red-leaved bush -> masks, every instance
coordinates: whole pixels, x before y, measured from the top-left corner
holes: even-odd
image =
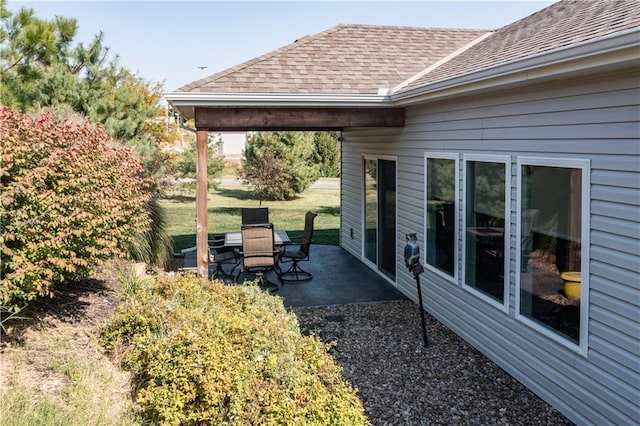
[[[148,231],[151,221],[147,207],[151,197],[150,181],[143,177],[141,163],[128,148],[109,140],[104,130],[87,123],[78,124],[69,120],[57,120],[47,113],[36,119],[0,106],[0,180],[2,187],[0,196],[1,256],[0,305],[13,306],[20,300],[27,300],[50,294],[54,284],[87,276],[93,266],[110,257],[121,254],[135,242],[135,236]]]

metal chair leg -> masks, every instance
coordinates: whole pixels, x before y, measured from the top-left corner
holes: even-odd
[[[307,271],[303,270],[299,265],[299,261],[296,259],[292,259],[292,264],[286,271],[279,273],[279,280],[283,282],[301,282],[310,280],[313,278],[312,274]]]

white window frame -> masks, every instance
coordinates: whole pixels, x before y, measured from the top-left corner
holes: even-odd
[[[589,300],[589,284],[590,232],[590,159],[578,159],[535,157],[525,157],[517,157],[517,188],[518,192],[516,238],[516,268],[515,305],[516,319],[539,332],[545,336],[572,350],[577,352],[586,358],[588,347],[588,322]],[[530,166],[555,167],[569,169],[582,169],[582,192],[581,249],[580,326],[579,337],[579,345],[573,342],[559,334],[529,318],[520,312],[521,266],[521,243],[522,231],[521,227],[522,209],[521,193],[522,189],[522,169],[525,165]]]
[[[462,288],[484,301],[508,314],[509,312],[509,296],[510,256],[511,240],[510,236],[511,214],[511,191],[512,187],[511,180],[511,156],[503,155],[464,154],[462,168],[463,172],[462,207],[462,259],[461,278]],[[504,250],[503,261],[504,265],[503,290],[503,303],[491,297],[466,284],[466,272],[467,256],[466,252],[467,240],[466,231],[467,227],[466,223],[467,201],[467,162],[484,162],[501,163],[505,165],[505,199],[504,222]]]
[[[425,152],[424,159],[424,205],[425,213],[423,217],[423,234],[425,238],[425,253],[421,253],[422,259],[422,263],[428,271],[432,272],[440,277],[459,286],[459,242],[460,238],[459,223],[459,217],[460,171],[460,154],[456,153],[436,152]],[[454,237],[454,275],[452,276],[437,268],[427,263],[426,256],[426,252],[427,248],[426,244],[427,232],[426,215],[427,192],[427,163],[428,159],[434,159],[455,160],[455,191],[454,220],[455,224]]]

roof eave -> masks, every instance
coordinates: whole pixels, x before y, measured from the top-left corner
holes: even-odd
[[[572,73],[582,73],[590,70],[610,68],[633,64],[637,66],[640,62],[640,28],[633,29],[613,34],[596,39],[527,57],[492,67],[479,70],[455,77],[431,83],[391,95],[391,100],[394,106],[406,106],[426,101],[474,93],[480,91],[519,85],[558,77]]]
[[[585,73],[591,70],[640,65],[640,28],[636,28],[535,55],[428,84],[394,94],[388,89],[379,89],[377,94],[320,94],[298,93],[226,93],[204,92],[164,92],[165,99],[186,118],[192,118],[197,107],[213,108],[236,107],[259,108],[289,107],[348,108],[402,107],[422,102],[502,88],[551,79],[573,74]]]
[[[191,118],[195,107],[213,108],[236,107],[258,108],[291,107],[320,107],[325,108],[329,107],[352,108],[385,107],[392,107],[388,89],[380,89],[377,94],[314,94],[282,93],[254,93],[170,92],[164,93],[165,99],[186,118]]]

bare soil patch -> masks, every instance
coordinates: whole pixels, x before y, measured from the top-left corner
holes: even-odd
[[[4,324],[6,331],[2,333],[0,343],[0,386],[6,390],[12,387],[21,387],[51,394],[56,394],[69,384],[69,378],[62,374],[56,373],[52,365],[51,353],[55,352],[58,363],[66,358],[78,357],[109,369],[112,374],[117,377],[124,387],[128,389],[128,374],[120,370],[106,355],[98,343],[99,329],[109,319],[119,302],[114,268],[101,277],[88,279],[63,285],[53,291],[55,297],[42,299],[32,302],[18,314],[19,318],[13,319]]]

